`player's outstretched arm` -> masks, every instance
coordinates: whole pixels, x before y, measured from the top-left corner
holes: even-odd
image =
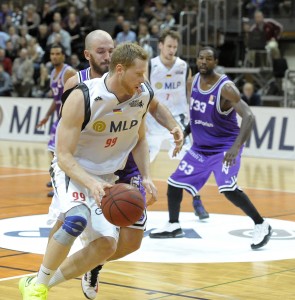
[[[183,145],[184,139],[182,130],[177,122],[176,122],[168,108],[162,104],[155,98],[151,101],[149,108],[149,111],[154,118],[155,118],[157,122],[170,131],[174,138],[175,145],[176,145],[173,151],[173,157],[177,155],[180,151]]]
[[[84,97],[82,91],[79,89],[75,89],[68,97],[62,109],[62,117],[57,130],[57,143],[56,147],[58,163],[59,167],[72,179],[82,185],[88,188],[99,205],[102,197],[105,193],[104,188],[112,186],[107,183],[100,183],[84,170],[78,163],[74,157],[74,153],[76,149],[81,131],[81,127],[84,120]]]
[[[234,84],[227,84],[222,88],[221,96],[230,102],[231,107],[233,107],[240,116],[241,116],[242,120],[239,134],[230,150],[226,154],[224,160],[228,165],[232,165],[235,163],[235,159],[239,151],[242,146],[246,141],[250,135],[254,120],[254,116],[249,106],[240,98],[240,94],[238,90]]]
[[[147,200],[147,205],[150,205],[157,201],[157,190],[151,179],[150,170],[150,164],[149,149],[147,141],[145,135],[145,118],[141,123],[141,125],[139,129],[139,138],[137,143],[132,152],[133,157],[136,164],[142,177],[143,182],[142,182],[144,187],[145,187],[147,193],[151,195],[151,198]]]

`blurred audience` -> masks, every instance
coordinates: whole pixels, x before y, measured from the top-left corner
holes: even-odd
[[[29,97],[34,83],[33,74],[34,76],[34,68],[33,63],[28,57],[28,51],[26,48],[22,48],[19,53],[19,57],[14,60],[12,70],[12,80],[14,88],[15,96],[20,97]]]
[[[118,33],[116,39],[116,44],[119,44],[125,42],[136,42],[137,40],[136,34],[135,32],[131,30],[131,25],[129,21],[124,21],[123,24],[122,29],[123,27],[123,31]]]
[[[283,31],[283,27],[280,23],[273,19],[268,18],[264,18],[264,14],[260,11],[256,11],[254,15],[254,20],[255,24],[253,24],[250,28],[250,33],[254,31],[259,31],[264,33],[266,40],[266,47],[270,52],[273,59],[281,58],[278,41],[280,38]]]
[[[247,82],[243,85],[242,92],[241,98],[249,105],[252,106],[260,106],[261,104],[261,99],[260,95],[255,92],[253,83]]]
[[[28,32],[31,36],[36,36],[36,35],[38,31],[38,27],[41,19],[39,14],[36,12],[36,8],[35,5],[31,4],[29,4],[26,8],[23,17],[23,24],[27,26]]]
[[[12,73],[12,61],[6,54],[6,49],[2,48],[0,48],[0,63],[2,64],[4,71],[8,73],[10,76]]]
[[[6,72],[5,71],[3,67],[3,65],[0,61],[0,96],[11,96],[11,92],[13,88],[12,85],[11,76]]]

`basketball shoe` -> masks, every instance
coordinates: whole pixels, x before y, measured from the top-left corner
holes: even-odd
[[[152,238],[180,238],[184,236],[185,235],[181,228],[179,223],[172,223],[168,222],[164,227],[160,229],[156,229],[150,232],[149,237]]]
[[[208,218],[209,218],[209,214],[208,213],[205,209],[203,205],[201,200],[199,199],[194,199],[192,204],[193,204],[194,209],[195,211],[195,215],[198,216],[200,220],[202,220]]]
[[[84,275],[81,280],[81,284],[84,295],[87,299],[91,299],[92,300],[96,298],[98,292],[99,278],[99,271],[101,270],[102,266],[97,266],[97,267],[86,273]]]
[[[48,290],[48,288],[43,284],[35,284],[37,277],[24,277],[20,279],[19,284],[19,289],[23,297],[23,300],[47,300]]]
[[[265,221],[261,224],[256,224],[253,231],[253,238],[252,242],[251,247],[253,250],[260,248],[267,244],[272,234],[272,229],[270,225]]]

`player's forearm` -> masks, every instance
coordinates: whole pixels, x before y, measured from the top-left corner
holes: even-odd
[[[244,116],[243,116],[240,128],[240,132],[236,139],[234,143],[234,145],[240,148],[246,141],[249,138],[254,121],[254,116],[252,113],[248,113]]]
[[[58,155],[58,164],[60,168],[60,169],[64,171],[66,175],[76,182],[85,187],[90,188],[91,186],[91,182],[95,181],[95,179],[81,167],[71,153],[64,153]]]
[[[156,109],[150,112],[154,118],[155,118],[158,123],[170,131],[174,128],[180,125],[176,122],[168,108],[167,108],[163,105],[160,103],[157,104],[157,109]]]
[[[139,141],[135,147],[132,151],[132,154],[135,162],[138,168],[140,173],[143,178],[150,178],[150,164],[149,149],[148,144],[146,139],[145,138],[140,140]]]

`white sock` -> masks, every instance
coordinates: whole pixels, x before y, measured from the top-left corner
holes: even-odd
[[[55,272],[55,270],[52,270],[48,269],[41,264],[37,277],[36,284],[43,284],[47,286],[48,286],[50,279],[51,279]]]
[[[51,288],[56,285],[58,285],[58,284],[66,281],[66,280],[63,275],[60,269],[58,268],[52,277],[49,282],[48,287]]]

